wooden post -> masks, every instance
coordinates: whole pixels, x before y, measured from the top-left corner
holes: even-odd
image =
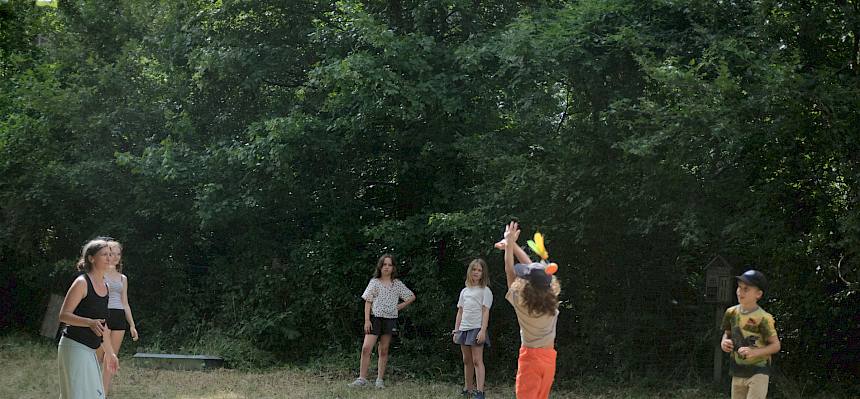
[[[719,385],[722,381],[722,361],[723,353],[721,347],[720,347],[722,335],[721,327],[723,312],[720,305],[716,305],[715,310],[716,329],[719,337],[714,351],[713,370],[713,374],[714,384]]]
[[[43,320],[40,332],[41,335],[52,339],[56,337],[59,326],[59,314],[64,298],[63,296],[52,294],[50,297],[48,305]]]
[[[722,334],[721,328],[724,306],[732,302],[732,280],[731,267],[727,261],[720,255],[716,255],[705,267],[705,287],[704,297],[706,303],[711,303],[715,305],[715,323],[718,336],[714,350],[713,369],[713,379],[715,384],[719,385],[722,380],[722,363],[723,353],[720,347],[720,343]]]

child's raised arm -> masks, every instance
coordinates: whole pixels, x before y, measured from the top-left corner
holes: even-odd
[[[514,248],[514,254],[516,257],[518,262],[524,264],[530,264],[533,262],[532,261],[526,252],[519,245],[515,245]]]
[[[518,226],[518,223],[511,221],[506,227],[504,235],[505,239],[505,268],[507,287],[510,288],[510,287],[516,279],[516,275],[514,271],[514,256],[515,248],[518,248],[517,240],[520,233]]]
[[[514,249],[514,255],[518,262],[524,264],[529,264],[533,262],[528,255],[521,247],[517,245]],[[494,245],[498,250],[504,250],[506,246],[506,241],[507,240],[503,239]]]

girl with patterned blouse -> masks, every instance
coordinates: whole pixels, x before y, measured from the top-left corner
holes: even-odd
[[[397,277],[397,271],[393,255],[385,254],[379,258],[373,277],[369,282],[362,296],[365,301],[364,312],[364,329],[365,335],[361,353],[359,377],[349,385],[353,387],[364,387],[369,385],[367,377],[370,360],[374,345],[379,341],[378,349],[378,372],[375,384],[376,388],[384,388],[383,380],[388,358],[388,351],[392,336],[397,333],[397,322],[398,312],[415,301],[416,297]]]

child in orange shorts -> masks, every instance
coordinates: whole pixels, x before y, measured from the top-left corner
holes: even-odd
[[[533,263],[525,252],[516,244],[520,231],[516,222],[512,222],[506,226],[504,241],[496,245],[505,249],[505,268],[508,290],[505,297],[514,307],[520,328],[521,336],[521,347],[519,353],[515,390],[517,399],[545,399],[549,397],[556,369],[556,353],[554,346],[558,313],[558,298],[560,287],[558,280],[552,275],[557,267],[553,263],[550,267],[544,262]],[[542,242],[539,242],[536,250],[545,262],[547,255]],[[515,255],[520,263],[514,264]]]

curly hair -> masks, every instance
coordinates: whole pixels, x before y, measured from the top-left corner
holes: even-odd
[[[560,284],[556,278],[552,276],[552,280],[549,285],[528,279],[519,278],[511,285],[511,289],[519,292],[522,297],[524,306],[531,316],[554,315],[558,308],[558,296],[560,292]]]

